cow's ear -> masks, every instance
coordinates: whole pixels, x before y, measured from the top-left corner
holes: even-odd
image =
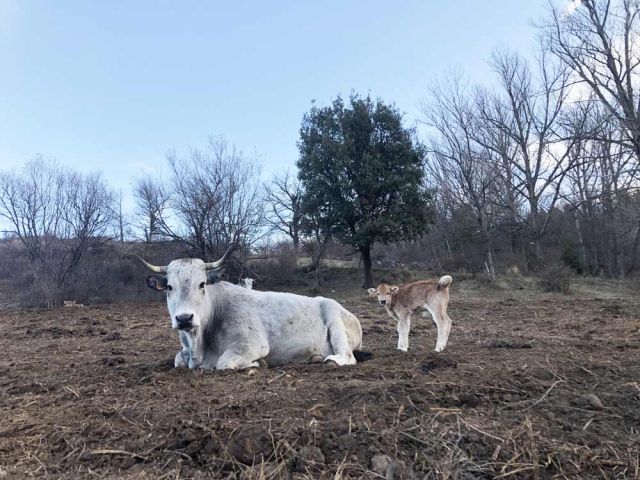
[[[397,286],[391,286],[390,289],[391,294],[395,294],[399,291],[399,287]]]
[[[164,291],[167,287],[167,277],[160,275],[149,275],[146,279],[147,286],[153,290],[160,291]]]
[[[214,284],[222,280],[223,269],[222,268],[218,268],[216,269],[208,270],[207,273],[207,279],[206,283],[209,284]]]
[[[370,288],[367,290],[369,294],[373,294],[376,293],[376,289],[374,288]]]

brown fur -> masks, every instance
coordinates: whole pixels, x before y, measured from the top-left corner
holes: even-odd
[[[399,335],[398,348],[404,351],[408,350],[408,337],[412,312],[422,308],[429,311],[438,329],[437,351],[443,350],[447,342],[452,321],[447,313],[447,309],[449,298],[449,286],[452,280],[450,276],[443,276],[437,281],[426,280],[409,282],[398,286],[394,286],[382,283],[375,289],[369,289],[369,296],[377,297],[379,302],[383,305],[391,317],[398,321],[398,331]]]

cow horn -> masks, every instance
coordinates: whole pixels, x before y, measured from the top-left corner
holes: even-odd
[[[167,270],[167,266],[157,266],[150,264],[143,259],[137,255],[135,255],[141,262],[146,268],[153,272],[157,273],[166,274]]]
[[[221,258],[219,260],[212,262],[205,263],[205,269],[208,270],[218,268],[222,265],[226,258],[229,253],[233,250],[234,246],[235,245],[232,245],[228,247],[228,248]]]

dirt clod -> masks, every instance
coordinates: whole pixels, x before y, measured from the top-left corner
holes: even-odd
[[[386,475],[387,469],[391,463],[391,459],[388,455],[384,454],[375,454],[371,459],[371,470],[376,473],[380,475]]]
[[[292,470],[299,472],[316,469],[324,465],[325,463],[325,457],[321,449],[316,446],[305,446],[298,449],[293,459],[292,464]]]
[[[425,374],[437,369],[453,368],[457,368],[457,363],[450,359],[443,357],[436,357],[436,358],[429,360],[421,365],[421,371]]]
[[[258,426],[250,426],[235,433],[230,439],[227,445],[227,453],[242,463],[250,465],[266,460],[273,451],[272,441],[267,430]]]
[[[487,346],[489,348],[497,348],[518,349],[528,349],[532,348],[532,344],[518,341],[494,340],[490,341]]]
[[[604,408],[603,404],[599,397],[592,393],[587,393],[589,394],[584,394],[578,397],[575,402],[576,404],[587,408],[591,408],[596,410],[600,410]]]

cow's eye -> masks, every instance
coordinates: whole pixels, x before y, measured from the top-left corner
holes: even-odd
[[[205,287],[205,282],[201,282],[199,286],[200,289],[204,289]]]
[[[166,288],[167,291],[171,291],[172,290],[172,286],[171,285],[167,285]]]

